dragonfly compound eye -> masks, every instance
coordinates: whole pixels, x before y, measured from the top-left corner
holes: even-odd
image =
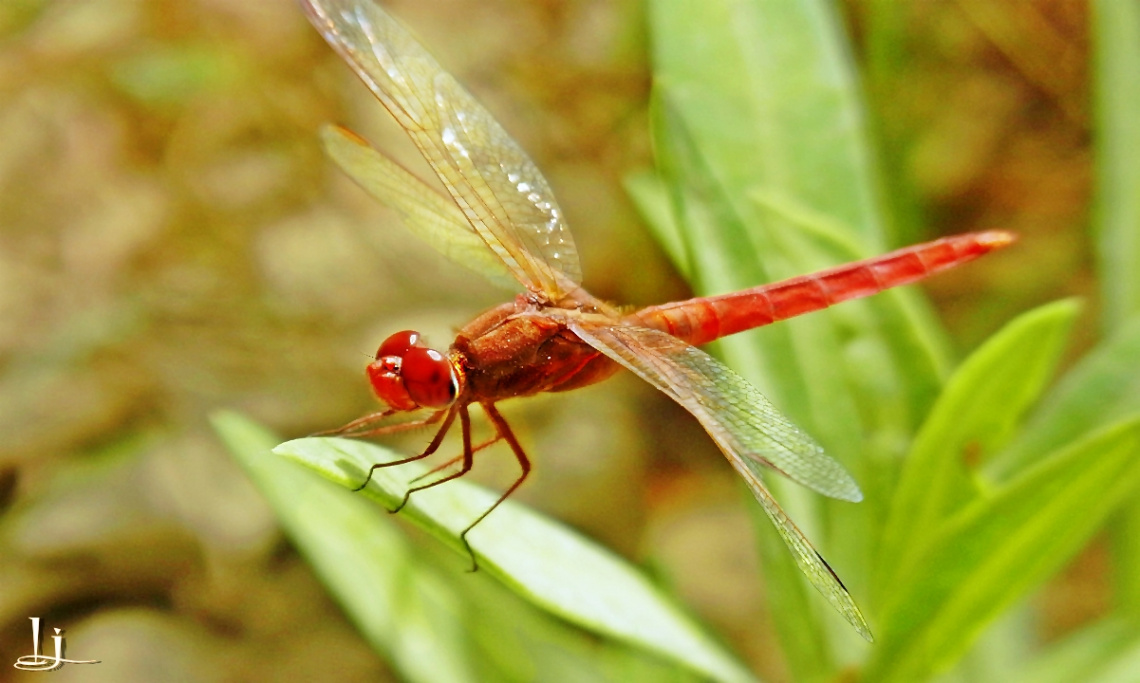
[[[419,405],[410,397],[401,377],[402,360],[398,357],[388,356],[383,356],[368,365],[366,371],[371,385],[376,396],[383,402],[395,410],[406,411],[415,410]]]
[[[418,345],[420,341],[420,333],[410,330],[405,330],[393,334],[386,339],[380,346],[375,357],[378,360],[387,356],[396,356],[403,357],[408,350]]]
[[[422,347],[413,347],[404,354],[400,373],[409,397],[420,406],[435,408],[441,408],[450,405],[455,398],[458,390],[458,381],[453,368],[447,357],[435,350]]]

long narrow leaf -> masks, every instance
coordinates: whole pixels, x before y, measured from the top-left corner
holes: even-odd
[[[757,2],[658,0],[651,5],[658,161],[676,200],[686,203],[677,213],[689,243],[697,291],[725,291],[802,273],[851,258],[850,250],[838,248],[777,207],[803,206],[845,232],[862,257],[885,250],[885,222],[877,192],[879,181],[849,55],[831,3],[776,0]],[[923,319],[895,301],[892,313],[863,303],[849,304],[828,319],[831,332],[816,334],[821,322],[795,321],[754,338],[724,345],[727,352],[739,356],[747,377],[762,378],[761,386],[798,419],[825,430],[838,422],[833,403],[851,399],[852,388],[840,386],[839,396],[828,385],[844,375],[831,366],[823,373],[820,360],[844,357],[829,338],[840,330],[844,337],[871,340],[892,351],[885,368],[868,367],[867,358],[852,363],[846,381],[894,381],[895,391],[875,387],[876,401],[864,410],[883,413],[870,421],[896,426],[900,416],[915,428],[920,412],[933,398],[945,364],[940,344],[932,344]],[[695,212],[715,219],[715,233],[687,220]],[[851,443],[839,434],[835,444]]]
[[[642,219],[677,270],[686,279],[692,279],[692,270],[689,262],[685,240],[681,234],[674,216],[668,189],[659,174],[653,171],[643,171],[629,175],[625,179],[624,186]]]
[[[533,604],[591,631],[622,641],[720,681],[749,681],[754,679],[637,570],[577,534],[508,500],[469,534],[469,540],[477,558],[479,573],[494,577]],[[414,494],[399,515],[468,557],[457,535],[495,501],[495,494],[467,482],[458,480]],[[297,462],[344,487],[352,488],[359,484],[372,464],[392,461],[401,457],[367,442],[335,438],[306,438],[283,443],[273,451]],[[375,472],[368,487],[352,498],[371,498],[391,510],[402,500],[410,482],[427,470],[415,462]]]
[[[618,680],[683,682],[708,679],[710,672],[694,673],[673,663],[678,657],[659,658],[610,641],[602,641],[537,609],[482,572],[472,574],[462,571],[465,562],[436,543],[413,548],[391,518],[363,496],[354,495],[278,458],[269,450],[276,440],[261,428],[231,413],[215,417],[216,428],[271,504],[287,532],[367,639],[392,662],[405,681],[528,681],[540,670],[544,682],[587,683]],[[744,680],[739,678],[713,678],[719,680]]]
[[[759,280],[759,259],[748,249],[738,246],[749,244],[748,232],[722,187],[715,183],[683,120],[678,117],[667,100],[658,99],[655,104],[659,164],[674,179],[673,194],[675,212],[687,246],[687,261],[692,264],[696,281],[725,278],[752,271]],[[764,386],[771,377],[763,368],[775,357],[793,358],[799,355],[794,342],[797,331],[805,346],[814,347],[822,358],[839,354],[832,330],[822,318],[798,322],[797,328],[785,327],[766,331],[762,346],[748,346],[743,335],[718,342],[726,361],[748,378]],[[779,409],[801,415],[814,413],[809,397],[812,390],[821,389],[826,409],[833,416],[828,435],[814,434],[823,441],[851,444],[860,440],[856,410],[843,376],[836,373],[822,373],[817,383],[811,384],[802,376],[795,377],[792,385],[782,385],[776,377],[777,395],[783,399]],[[814,610],[781,612],[776,619],[786,647],[803,647],[800,651],[790,653],[789,660],[813,669],[830,670],[836,666],[818,655],[829,652],[818,615]],[[793,595],[801,589],[801,575],[791,567],[764,573],[772,594]],[[780,497],[798,524],[812,530],[820,525],[808,516],[812,510],[806,505],[796,506],[786,494]],[[782,548],[777,555],[765,557],[772,569],[790,559]],[[858,467],[853,458],[831,453],[847,461],[858,477]],[[783,482],[774,481],[771,488],[778,493],[783,489]],[[817,421],[809,419],[807,423],[819,427]],[[773,352],[766,356],[759,349]],[[762,540],[767,531],[759,530]]]
[[[667,187],[684,250],[670,249],[699,293],[723,292],[810,271],[884,250],[887,241],[877,170],[848,49],[833,4],[822,0],[655,0],[649,4],[654,74],[652,127],[660,176]],[[947,366],[938,330],[908,293],[890,293],[870,302],[851,302],[833,310],[721,341],[717,347],[729,364],[762,389],[784,411],[816,437],[861,483],[890,481],[902,445],[933,398]],[[868,559],[885,498],[868,490],[868,501],[859,506],[827,507],[775,481],[771,488],[808,535],[817,541],[857,597],[869,571]],[[847,642],[830,620],[792,600],[775,615],[792,666],[804,677],[835,669],[830,657],[838,651],[837,662],[854,660],[862,646]],[[788,597],[803,589],[795,572],[775,565],[788,559],[778,555],[765,558],[770,593]]]
[[[1140,320],[1140,118],[1136,114],[1140,98],[1140,3],[1111,0],[1096,0],[1092,5],[1092,33],[1094,61],[1092,70],[1095,110],[1096,195],[1094,211],[1104,310],[1103,328],[1117,333],[1131,321]],[[1140,506],[1134,503],[1124,514],[1114,533],[1115,560],[1120,600],[1131,609],[1140,609]]]
[[[213,423],[231,451],[268,500],[294,542],[330,587],[340,592],[341,604],[365,637],[410,681],[478,681],[468,660],[459,606],[443,585],[443,578],[414,559],[406,542],[391,524],[381,524],[374,507],[274,456],[269,450],[279,441],[262,428],[234,414],[225,413],[216,416]]]
[[[915,441],[897,487],[877,560],[876,599],[881,602],[896,589],[933,529],[938,529],[945,518],[977,494],[972,472],[1004,444],[1023,414],[1038,398],[1052,374],[1079,306],[1074,300],[1067,300],[1047,305],[1020,316],[995,335],[965,361],[947,385]]]
[[[1140,338],[1140,316],[1137,316],[1100,344],[1065,375],[1055,388],[1043,399],[1041,408],[1033,414],[1022,431],[987,467],[987,476],[999,480],[1007,479],[1031,463],[1076,438],[1133,415],[1140,414]]]
[[[1092,26],[1095,49],[1094,80],[1096,112],[1096,168],[1097,176],[1096,223],[1102,287],[1105,301],[1105,327],[1113,330],[1130,317],[1140,314],[1140,117],[1136,113],[1140,98],[1140,4],[1115,0],[1098,0],[1092,3]]]
[[[1050,457],[949,519],[935,535],[881,614],[881,639],[865,676],[868,681],[920,681],[957,659],[994,617],[1066,563],[1140,483],[1140,459],[1135,456],[1140,443],[1140,418],[1135,418],[1084,439]]]

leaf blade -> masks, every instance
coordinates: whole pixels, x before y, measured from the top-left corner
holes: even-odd
[[[326,584],[349,593],[338,595],[349,616],[373,647],[387,656],[408,680],[428,682],[441,680],[478,681],[466,654],[457,606],[437,584],[440,579],[416,564],[406,543],[391,525],[375,524],[375,511],[366,501],[343,495],[342,491],[273,456],[269,451],[279,441],[264,429],[233,413],[220,413],[212,419],[216,430],[277,513],[279,520]],[[424,647],[441,649],[437,657],[423,658]],[[368,557],[385,557],[382,563],[360,561]],[[336,531],[328,534],[328,525]]]
[[[585,628],[644,650],[720,681],[749,681],[756,680],[639,572],[606,551],[567,529],[507,500],[471,532],[469,539],[479,563],[479,572],[494,577],[534,605]],[[414,494],[400,515],[465,556],[459,533],[498,497],[472,484],[458,480]],[[402,457],[366,442],[336,438],[306,438],[283,443],[273,451],[314,471],[333,482],[353,489],[373,463],[390,461]],[[392,509],[402,499],[409,481],[427,470],[414,462],[395,468],[380,468],[361,494]]]
[[[1010,322],[970,356],[953,375],[916,438],[905,464],[892,501],[891,513],[884,528],[876,569],[875,596],[880,603],[899,585],[931,529],[937,529],[947,516],[978,494],[971,470],[981,464],[1003,445],[1029,406],[1036,401],[1051,376],[1079,307],[1075,300],[1063,300],[1036,309]],[[964,458],[976,459],[971,466]]]
[[[1140,460],[1134,456],[1140,444],[1140,415],[1085,438],[1050,456],[994,492],[992,497],[977,500],[949,519],[932,539],[892,602],[882,609],[880,645],[866,671],[867,680],[896,681],[921,680],[958,658],[991,619],[1059,568],[1084,545],[1115,508],[1140,485]]]

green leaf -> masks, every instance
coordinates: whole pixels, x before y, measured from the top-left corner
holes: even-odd
[[[758,268],[761,261],[749,245],[748,231],[723,188],[712,181],[713,173],[706,166],[683,120],[674,112],[667,101],[657,100],[654,107],[659,132],[658,161],[668,176],[680,181],[673,184],[674,210],[686,244],[686,260],[693,266],[694,288],[703,293],[736,289],[770,279]],[[822,317],[797,321],[795,326],[783,325],[765,329],[758,346],[755,334],[745,333],[715,344],[726,361],[749,380],[777,396],[778,407],[794,417],[826,445],[858,443],[860,438],[854,401],[842,375],[817,366],[797,374],[795,359],[811,354],[820,357],[836,357],[839,353],[833,331]],[[793,610],[776,614],[783,643],[790,650],[788,660],[801,666],[796,677],[815,671],[830,672],[837,666],[830,656],[820,659],[819,653],[831,654],[817,613]],[[779,548],[778,555],[764,558],[773,570],[764,573],[771,594],[791,596],[802,589],[803,576],[796,571],[774,570],[787,558],[787,549]],[[788,505],[792,494],[776,480],[772,485],[795,522],[810,529],[818,527],[813,510],[806,505]],[[835,416],[826,435],[815,430],[822,425],[809,417],[817,411]],[[851,468],[855,459],[828,450]],[[770,530],[759,528],[762,540]],[[789,359],[787,364],[775,362],[776,358]]]
[[[660,178],[665,184],[681,240],[669,238],[667,250],[698,293],[724,292],[800,274],[884,251],[888,240],[879,176],[850,55],[833,3],[822,0],[656,0],[649,5],[654,75],[651,124]],[[918,296],[897,291],[717,342],[724,359],[816,438],[864,484],[890,483],[905,444],[935,396],[948,365],[940,330]],[[876,503],[888,497],[871,490],[861,506],[826,504],[773,480],[772,487],[792,518],[816,541],[856,596],[866,583],[877,521],[887,512]],[[856,659],[863,647],[824,618],[790,600],[775,616],[798,678]],[[773,567],[788,558],[766,557],[769,593],[790,597],[802,588],[799,575]]]
[[[1013,320],[969,357],[951,378],[916,439],[897,486],[878,555],[875,588],[876,599],[880,604],[898,587],[932,529],[938,529],[944,519],[976,496],[973,471],[1004,445],[1028,408],[1036,401],[1050,379],[1079,308],[1076,300],[1065,300],[1040,307]]]
[[[920,68],[916,63],[912,40],[925,33],[915,30],[915,15],[923,10],[918,4],[894,0],[865,0],[860,5],[858,22],[849,22],[849,30],[858,32],[854,40],[860,45],[861,76],[872,99],[880,101],[876,125],[887,191],[886,199],[890,204],[893,219],[891,229],[900,244],[918,242],[926,225],[914,171],[913,136],[922,134],[905,123],[909,115],[896,116],[882,111],[884,101],[889,109],[893,107],[892,99],[905,89],[920,84],[914,75]]]
[[[1140,315],[1120,327],[1117,332],[1102,342],[1069,371],[1043,401],[1041,406],[1027,422],[1026,426],[986,469],[987,477],[999,480],[1006,479],[1044,455],[1081,436],[1110,424],[1140,413],[1140,367],[1136,362],[1140,355]]]
[[[478,681],[467,655],[466,638],[462,629],[461,609],[440,575],[418,561],[397,529],[377,517],[375,507],[274,456],[270,451],[279,440],[262,428],[234,414],[222,413],[213,419],[216,430],[266,498],[295,544],[336,596],[361,633],[410,681]]]
[[[494,577],[533,604],[582,627],[645,650],[719,681],[749,681],[754,679],[637,570],[577,534],[508,500],[476,527],[467,537],[478,560],[479,574]],[[425,530],[467,558],[467,553],[457,535],[495,501],[496,495],[465,481],[457,480],[413,494],[399,517]],[[351,488],[361,483],[371,465],[404,457],[365,442],[336,438],[306,438],[283,443],[273,451],[308,467],[334,483]],[[410,481],[427,471],[416,462],[376,470],[369,485],[357,496],[344,496],[358,502],[369,497],[392,510],[402,499]],[[383,555],[362,559],[369,563],[385,563]]]
[[[1095,116],[1094,136],[1096,180],[1094,220],[1104,312],[1103,328],[1115,333],[1140,317],[1140,118],[1136,114],[1140,98],[1140,26],[1140,4],[1114,0],[1097,0],[1091,4],[1091,28],[1093,47],[1093,97]],[[1127,608],[1140,610],[1140,504],[1134,504],[1125,513],[1113,534],[1114,562],[1121,602]]]
[[[959,658],[988,622],[1066,563],[1089,539],[1116,507],[1134,493],[1140,478],[1140,459],[1135,456],[1140,443],[1140,417],[1113,426],[1048,457],[1013,480],[965,507],[939,528],[927,530],[933,536],[905,580],[897,584],[891,600],[881,611],[880,639],[864,676],[867,681],[920,681]]]
[[[532,606],[484,572],[463,572],[467,557],[460,559],[433,541],[419,548],[409,543],[392,518],[364,496],[351,494],[274,455],[269,449],[277,440],[260,427],[234,414],[222,413],[213,419],[216,429],[272,505],[285,530],[363,634],[409,681],[530,681],[541,671],[543,680],[576,683],[620,680],[695,681],[695,675],[674,664],[678,657],[656,658],[612,641],[602,641]],[[705,671],[700,679],[748,680],[747,675],[719,678]]]
[[[694,289],[701,293],[728,291],[811,271],[851,258],[850,246],[837,249],[835,239],[819,240],[820,229],[805,229],[798,216],[785,214],[778,206],[811,207],[812,213],[845,232],[844,245],[856,245],[861,257],[885,251],[885,220],[878,190],[880,182],[849,52],[832,5],[821,0],[712,1],[658,0],[650,5],[654,68],[654,139],[660,170],[673,196],[675,213],[689,244]],[[747,378],[761,380],[765,390],[828,445],[859,443],[838,432],[832,439],[823,432],[840,421],[834,408],[859,404],[873,423],[904,429],[916,427],[921,412],[933,399],[947,362],[936,329],[918,304],[891,295],[875,304],[849,302],[829,316],[793,321],[750,338],[725,342],[725,352],[739,356]],[[891,354],[876,359],[886,368],[851,359],[845,374],[819,361],[846,356],[839,339],[872,340]],[[860,401],[872,392],[876,400]]]
[[[658,174],[652,171],[645,171],[630,174],[625,178],[624,186],[642,219],[681,275],[687,279],[692,277],[691,267],[688,260],[685,242],[672,213],[668,189]]]
[[[1096,173],[1095,221],[1104,299],[1105,328],[1114,329],[1130,317],[1140,314],[1140,117],[1136,113],[1140,98],[1140,3],[1114,0],[1096,0],[1092,5],[1092,24],[1094,48],[1094,78]]]

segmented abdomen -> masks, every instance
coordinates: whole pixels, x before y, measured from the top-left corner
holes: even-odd
[[[1002,231],[988,231],[953,236],[901,249],[879,256],[816,273],[718,296],[698,298],[645,308],[628,316],[628,322],[664,331],[695,345],[704,344],[725,336],[828,307],[846,300],[868,296],[892,287],[913,283],[932,274],[960,265],[1013,242],[1015,235]]]

